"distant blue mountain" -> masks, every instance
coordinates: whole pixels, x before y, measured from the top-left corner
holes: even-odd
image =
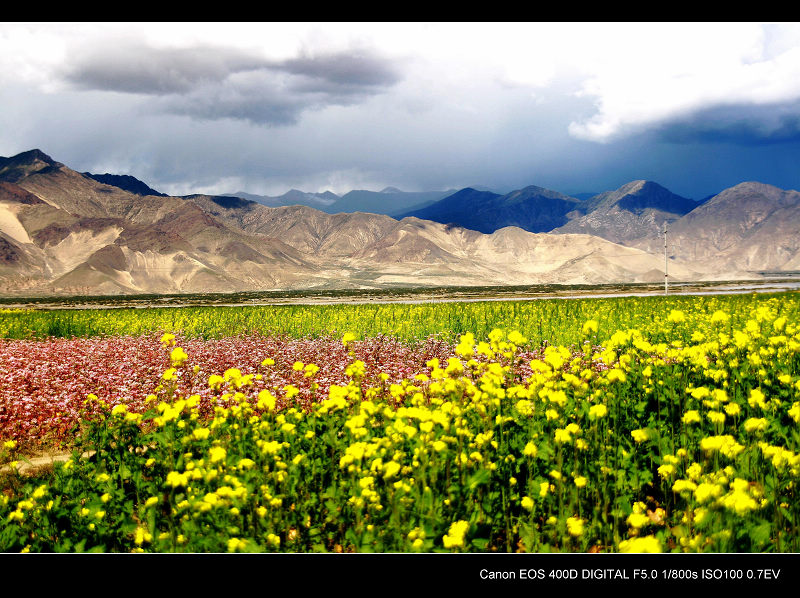
[[[354,190],[347,193],[334,203],[323,210],[329,213],[336,213],[343,212],[347,213],[360,212],[383,214],[395,217],[408,211],[422,208],[435,202],[452,193],[454,190],[442,191],[418,192],[405,192],[392,187],[388,187],[379,192],[363,190]]]
[[[473,188],[465,188],[427,207],[406,213],[401,216],[411,216],[447,224],[451,224],[485,233],[491,233],[503,227],[514,226],[533,232],[547,232],[568,222],[567,214],[576,209],[582,203],[578,199],[550,190],[532,185],[503,195],[488,191],[480,191]]]
[[[253,201],[271,207],[275,207],[297,205],[302,205],[321,210],[326,210],[326,208],[340,199],[339,196],[329,191],[321,193],[308,193],[296,189],[292,189],[280,196],[271,196],[251,194],[243,191],[225,194],[225,195],[234,196]]]

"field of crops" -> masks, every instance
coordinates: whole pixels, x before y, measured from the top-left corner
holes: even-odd
[[[511,552],[800,552],[800,293],[460,303],[30,311],[0,310],[0,462],[13,466],[2,480],[0,546],[3,551],[373,552],[488,551]],[[50,473],[30,479],[13,471],[21,456],[43,446],[75,448],[73,458]]]

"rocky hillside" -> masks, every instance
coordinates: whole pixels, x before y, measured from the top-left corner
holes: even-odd
[[[6,294],[210,292],[279,289],[373,287],[420,285],[461,285],[611,282],[660,280],[662,257],[636,248],[624,247],[593,236],[535,234],[517,227],[503,227],[491,234],[416,218],[398,220],[384,215],[357,213],[328,214],[302,205],[273,208],[239,198],[198,195],[179,198],[136,194],[74,171],[36,149],[11,158],[0,158],[0,283]],[[689,265],[674,264],[669,271],[675,278],[696,279],[704,276]]]
[[[669,225],[668,240],[670,254],[676,259],[695,264],[701,269],[725,271],[736,270],[757,271],[800,270],[800,193],[757,182],[745,182],[723,191]],[[654,251],[659,242],[651,239],[644,239],[631,244],[647,251]]]
[[[692,200],[678,196],[655,182],[639,180],[630,182],[616,190],[599,194],[579,204],[574,212],[568,214],[569,221],[551,231],[557,233],[588,234],[598,236],[613,242],[627,245],[644,238],[657,239],[662,232],[665,222],[669,224],[695,209],[699,205]]]

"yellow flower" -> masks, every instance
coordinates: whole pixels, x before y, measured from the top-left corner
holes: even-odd
[[[188,474],[186,473],[181,474],[180,472],[172,471],[168,473],[166,480],[167,485],[173,487],[186,486],[188,482]]]
[[[596,320],[588,320],[583,324],[582,331],[583,335],[588,335],[592,333],[596,333],[598,331],[599,325]]]
[[[523,450],[523,455],[530,457],[536,457],[538,453],[538,450],[536,446],[533,442],[528,442]]]
[[[640,513],[631,513],[627,519],[627,523],[633,528],[638,529],[648,524],[650,520],[647,515]]]
[[[697,486],[694,492],[694,495],[698,502],[702,503],[706,501],[710,498],[717,497],[721,494],[722,488],[716,484],[704,482]]]
[[[584,528],[584,522],[581,518],[575,517],[568,517],[566,521],[568,533],[574,537],[579,537],[583,534]]]
[[[618,381],[622,383],[626,381],[626,375],[621,369],[617,368],[613,368],[607,372],[607,378],[609,382],[613,382]]]
[[[138,526],[135,532],[134,540],[137,545],[140,545],[145,542],[152,542],[152,536],[146,529]]]
[[[735,403],[729,403],[724,406],[724,409],[727,414],[731,416],[736,416],[742,411],[739,405]]]
[[[549,484],[545,482],[544,482],[540,484],[539,493],[540,498],[545,498],[550,488]]]
[[[463,547],[465,542],[465,535],[469,528],[469,522],[462,520],[453,523],[450,527],[448,533],[443,536],[443,543],[445,548]]]
[[[225,448],[217,446],[211,448],[209,452],[210,456],[210,462],[215,463],[223,460],[226,458],[227,452]]]
[[[508,333],[508,340],[512,343],[518,346],[523,345],[527,342],[527,338],[517,331],[515,330]]]
[[[627,553],[658,553],[662,552],[662,548],[658,539],[653,535],[634,538],[620,542],[619,548],[620,552]]]
[[[700,423],[701,419],[699,412],[696,410],[689,410],[683,415],[682,420],[683,424]]]
[[[767,408],[766,407],[766,399],[763,393],[759,388],[750,390],[750,395],[748,399],[748,403],[752,408],[757,406],[763,409]]]
[[[695,480],[701,475],[702,471],[702,466],[698,463],[694,462],[687,468],[686,472],[690,479]]]
[[[555,431],[554,436],[555,442],[560,444],[563,443],[569,443],[572,438],[570,432],[565,429],[557,428]]]
[[[590,419],[599,419],[605,416],[608,411],[607,407],[603,404],[597,404],[590,407],[589,411],[589,415]]]
[[[730,320],[730,316],[725,312],[721,310],[716,310],[712,315],[710,319],[711,323],[725,323]]]
[[[673,492],[679,493],[687,491],[693,492],[698,487],[695,483],[690,480],[679,479],[673,484],[672,488]]]
[[[748,418],[744,423],[744,428],[746,432],[750,433],[758,431],[762,431],[766,429],[769,425],[768,419],[763,418]]]
[[[680,323],[685,321],[686,319],[684,312],[679,310],[671,310],[669,316],[668,314],[668,319],[671,323],[675,324]]]
[[[701,439],[700,446],[703,450],[709,452],[718,451],[724,455],[731,458],[735,458],[738,454],[744,450],[744,446],[737,443],[733,436],[729,435],[712,436]]]
[[[676,469],[674,465],[670,464],[665,464],[660,466],[659,466],[657,470],[659,475],[663,478],[667,478],[671,476],[675,473]]]
[[[228,552],[237,552],[245,549],[247,545],[246,541],[244,541],[234,537],[233,537],[228,540],[227,547]]]
[[[183,365],[188,358],[188,354],[180,347],[176,347],[171,351],[170,358],[171,364],[175,367],[179,367]]]
[[[195,440],[203,440],[208,438],[210,434],[210,430],[207,428],[198,428],[193,430],[192,435]]]
[[[521,506],[525,509],[531,512],[534,506],[534,502],[532,498],[528,496],[524,496],[521,501]]]

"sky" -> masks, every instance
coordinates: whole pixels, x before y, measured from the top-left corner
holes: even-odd
[[[396,187],[405,191],[435,191],[475,186],[503,192],[534,185],[570,194],[608,191],[638,179],[653,180],[681,196],[699,199],[745,181],[757,181],[788,189],[800,189],[800,23],[524,23],[472,22],[346,23],[0,22],[0,157],[36,148],[79,172],[129,174],[170,195],[243,192],[276,196],[293,188],[313,192]]]

